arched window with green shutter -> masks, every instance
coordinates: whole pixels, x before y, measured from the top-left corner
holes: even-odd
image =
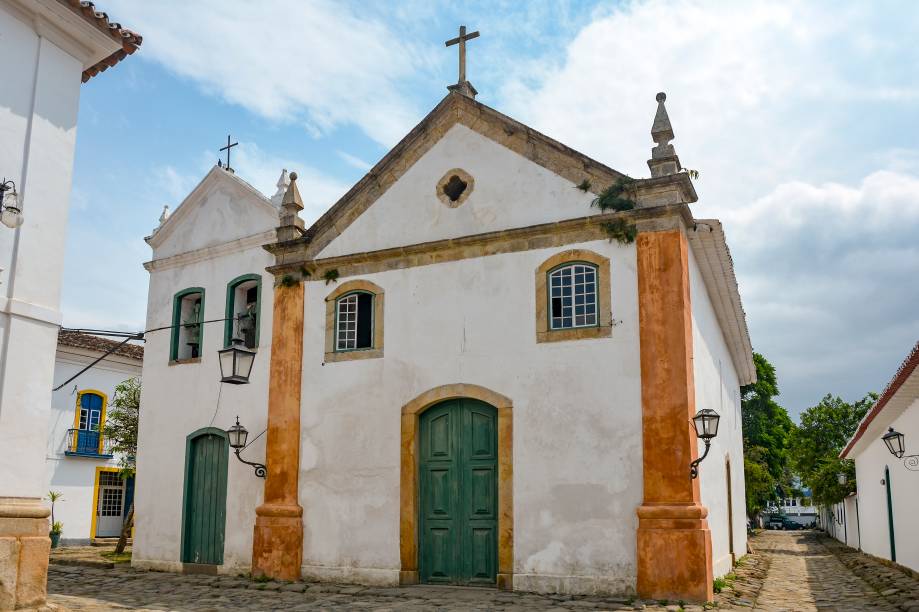
[[[229,347],[235,335],[241,338],[247,348],[256,349],[259,343],[259,333],[261,313],[261,274],[247,274],[236,277],[227,284],[224,338],[224,346]]]
[[[170,355],[170,361],[180,361],[200,358],[203,339],[204,304],[205,292],[202,287],[191,287],[176,293],[173,300],[173,313]]]

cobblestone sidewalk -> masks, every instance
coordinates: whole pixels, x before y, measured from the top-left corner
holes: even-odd
[[[120,564],[113,569],[54,565],[49,568],[49,603],[75,612],[129,610],[223,611],[314,610],[426,610],[451,611],[467,610],[548,611],[579,610],[658,610],[698,612],[704,608],[673,602],[531,594],[483,589],[436,587],[368,588],[350,585],[260,582],[241,577],[183,575],[133,570]],[[914,578],[862,555],[839,547],[811,532],[765,532],[752,540],[756,553],[743,561],[716,600],[717,610],[739,610],[844,612],[858,610],[919,612],[909,598],[919,586]],[[870,577],[864,580],[858,572]]]
[[[755,602],[755,609],[767,611],[822,612],[843,612],[864,610],[898,612],[900,608],[886,601],[876,589],[851,571],[830,551],[816,532],[800,532],[766,531],[756,538],[754,545],[758,553],[767,556],[770,562],[764,585]]]

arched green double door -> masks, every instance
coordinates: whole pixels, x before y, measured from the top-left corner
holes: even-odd
[[[225,529],[228,449],[227,432],[211,427],[201,429],[189,435],[186,446],[186,466],[183,517],[182,562],[187,563],[217,565],[223,564]]]
[[[473,585],[494,585],[496,580],[498,484],[497,459],[497,412],[495,408],[481,401],[469,399],[455,399],[438,404],[421,414],[419,424],[419,514],[420,540],[419,552],[420,578],[422,582]]]

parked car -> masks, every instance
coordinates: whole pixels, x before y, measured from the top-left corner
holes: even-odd
[[[769,519],[766,525],[766,529],[777,530],[802,530],[806,528],[804,525],[794,521],[783,515],[772,515]]]

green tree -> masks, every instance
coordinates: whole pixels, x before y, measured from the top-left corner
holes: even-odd
[[[741,387],[742,419],[745,448],[758,447],[764,449],[761,460],[765,462],[772,477],[778,482],[783,480],[788,462],[789,437],[795,426],[789,417],[786,410],[773,399],[780,394],[774,367],[765,357],[758,353],[753,353],[758,381]]]
[[[745,448],[744,461],[744,466],[746,501],[746,508],[747,514],[751,519],[766,507],[769,501],[775,498],[775,481],[762,457],[766,451],[761,447],[753,447]]]
[[[760,354],[754,352],[754,362],[757,374],[757,382],[741,387],[742,422],[745,453],[745,479],[748,515],[752,518],[766,507],[767,503],[777,498],[777,488],[790,489],[793,485],[794,479],[788,467],[789,436],[795,427],[784,408],[773,399],[780,394],[774,367]]]
[[[138,378],[130,378],[116,386],[114,397],[108,409],[103,432],[104,437],[109,441],[113,452],[119,459],[121,479],[126,479],[135,476],[141,384]],[[126,516],[115,552],[121,555],[126,545],[128,536],[133,526],[134,508],[133,501]]]
[[[800,426],[796,428],[791,438],[791,448],[792,466],[806,486],[810,487],[816,503],[829,504],[838,502],[855,487],[854,465],[837,457],[856,430],[861,420],[877,399],[877,394],[870,393],[863,398],[853,403],[846,402],[839,397],[828,394],[815,406],[809,408],[802,413]],[[847,484],[841,487],[836,476],[840,473],[847,474]]]

